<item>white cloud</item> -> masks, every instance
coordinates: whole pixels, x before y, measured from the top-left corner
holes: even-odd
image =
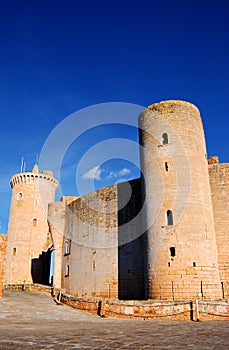
[[[82,178],[85,179],[92,179],[101,180],[101,176],[100,176],[102,172],[102,171],[99,166],[95,166],[84,174],[83,174]]]
[[[123,169],[114,172],[112,171],[108,174],[107,178],[111,179],[112,178],[117,178],[123,176],[124,176],[131,173],[131,170],[127,168],[123,168]]]
[[[119,176],[123,176],[129,174],[131,172],[130,169],[126,168],[124,168],[119,171]]]

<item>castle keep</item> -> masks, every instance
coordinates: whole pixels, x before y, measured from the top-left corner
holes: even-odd
[[[145,175],[146,189],[146,218],[149,222],[147,234],[147,252],[148,266],[149,297],[155,299],[191,299],[195,296],[202,295],[208,299],[218,299],[221,295],[216,240],[211,199],[211,193],[208,174],[208,163],[206,157],[206,148],[203,127],[199,112],[196,107],[188,103],[175,101],[156,104],[143,111],[139,120],[141,135],[140,142],[144,147],[141,156],[141,169]],[[159,174],[161,175],[161,186],[157,186]],[[145,149],[150,152],[151,158],[147,157]],[[152,214],[156,217],[151,219]]]
[[[40,173],[36,165],[31,173],[20,173],[11,178],[12,198],[9,221],[8,243],[4,281],[8,283],[50,283],[49,269],[51,251],[54,251],[54,269],[53,282],[55,287],[64,289],[66,293],[76,297],[95,297],[132,300],[189,300],[193,299],[216,300],[229,298],[229,264],[228,260],[229,244],[229,163],[220,164],[217,157],[207,158],[204,132],[200,115],[198,109],[190,103],[182,101],[164,101],[148,107],[139,115],[139,131],[141,178],[103,188],[81,197],[63,197],[60,202],[53,202],[58,184],[50,171]]]

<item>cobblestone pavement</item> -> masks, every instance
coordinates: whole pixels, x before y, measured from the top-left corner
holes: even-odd
[[[3,298],[0,302],[0,349],[108,349],[188,349],[212,350],[229,349],[229,321],[216,321],[194,322],[188,321],[182,322],[170,321],[128,320],[108,318],[102,318],[79,311],[63,305],[58,305],[52,300],[51,296],[34,293],[8,290],[4,292]]]

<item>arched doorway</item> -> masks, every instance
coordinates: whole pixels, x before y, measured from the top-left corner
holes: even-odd
[[[45,252],[43,251],[39,256],[39,258],[33,258],[31,262],[31,276],[32,274],[33,283],[36,283],[46,285],[50,285],[50,273],[51,253],[51,249],[49,249]]]

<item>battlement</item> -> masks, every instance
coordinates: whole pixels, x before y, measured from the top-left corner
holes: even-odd
[[[209,165],[214,164],[219,164],[219,160],[218,156],[212,156],[208,158],[208,163]]]
[[[208,165],[210,177],[211,175],[212,177],[214,173],[215,175],[213,176],[219,176],[222,178],[227,179],[227,184],[229,181],[229,163],[220,163],[219,160],[218,156],[213,156],[208,158]]]
[[[81,196],[62,196],[61,198],[61,202],[65,202],[67,205],[79,198]]]
[[[189,109],[189,112],[196,114],[200,119],[200,114],[198,108],[193,104],[189,102],[180,100],[169,100],[167,101],[163,101],[156,103],[153,104],[147,107],[149,109],[158,113],[165,113],[167,114],[173,112],[177,110],[181,113],[182,109]]]
[[[50,181],[54,188],[57,188],[58,186],[58,181],[53,177],[53,173],[48,171],[43,171],[43,173],[26,172],[22,173],[15,174],[10,180],[11,189],[12,187],[13,189],[16,185],[21,184],[25,184],[32,183],[37,180],[40,179],[48,181]]]

